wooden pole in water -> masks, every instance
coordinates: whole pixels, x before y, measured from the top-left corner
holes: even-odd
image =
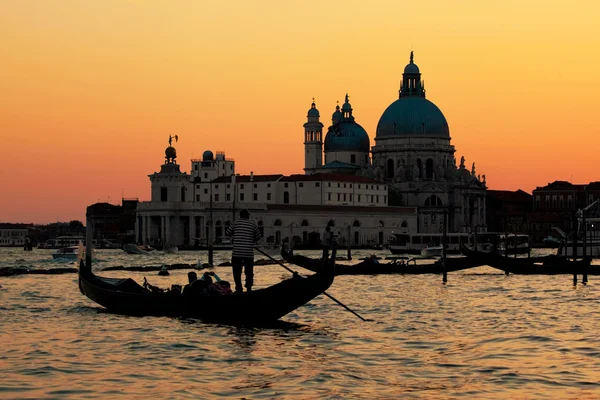
[[[347,256],[348,260],[352,260],[351,249],[351,225],[348,225],[347,229],[348,237],[347,252]]]
[[[572,246],[573,244],[572,253],[573,251],[572,257],[574,262],[576,261],[577,257],[577,217],[575,212],[574,211],[572,220],[573,230],[573,235]],[[576,285],[577,283],[577,275],[575,272],[573,275],[573,284]]]
[[[448,221],[447,222],[448,214],[448,210],[444,209],[443,233],[442,242],[442,261],[443,279],[443,283],[447,283],[447,266],[446,257],[447,249],[447,245],[448,237],[447,239]]]
[[[210,213],[210,220],[208,236],[207,240],[208,250],[208,264],[212,266],[214,265],[213,261],[214,257],[213,250],[213,231],[214,227],[213,208],[213,199],[212,188],[213,184],[211,179],[210,184],[210,197],[209,201]]]
[[[583,238],[583,246],[582,259],[585,260],[587,255],[587,231],[585,213],[585,209],[586,208],[582,209],[582,222],[583,226],[582,230]],[[585,284],[588,282],[587,269],[587,265],[584,260],[584,268],[582,278],[582,283]],[[587,198],[587,186],[586,188],[586,200]]]

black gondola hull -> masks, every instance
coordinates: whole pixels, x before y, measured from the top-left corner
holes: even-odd
[[[335,264],[335,275],[368,275],[391,274],[442,274],[444,270],[441,260],[433,263],[412,265],[393,263],[374,263],[368,260],[366,260],[354,265]],[[315,272],[319,271],[323,262],[319,259],[315,259],[300,255],[291,254],[282,248],[281,254],[283,259],[287,262]],[[452,272],[476,267],[481,265],[465,257],[459,258],[446,258],[445,272]]]
[[[330,287],[334,278],[334,263],[329,263],[324,269],[309,277],[294,276],[267,288],[231,295],[201,295],[191,296],[169,293],[152,293],[132,282],[127,289],[118,289],[127,280],[98,277],[83,267],[79,275],[79,287],[82,293],[95,302],[112,312],[131,315],[144,315],[197,318],[205,321],[247,323],[260,323],[274,321],[293,311],[312,300]]]
[[[572,274],[577,274],[600,275],[600,266],[591,265],[591,258],[574,261],[564,258],[551,255],[546,257],[528,258],[516,258],[501,256],[497,254],[478,252],[461,245],[461,251],[464,255],[478,263],[509,273],[520,275],[549,275]]]

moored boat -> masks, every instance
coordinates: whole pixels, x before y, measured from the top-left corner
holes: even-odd
[[[336,275],[367,275],[390,274],[441,274],[445,271],[441,260],[432,263],[422,264],[417,264],[415,257],[405,261],[399,262],[395,260],[387,263],[375,262],[370,259],[365,260],[357,264],[352,265],[336,264],[335,271]],[[322,259],[315,259],[301,255],[291,254],[282,247],[281,254],[282,258],[288,263],[297,265],[306,269],[313,271],[319,271],[323,263]],[[480,266],[466,257],[458,258],[446,258],[446,272],[453,272]]]
[[[77,259],[78,255],[78,251],[79,247],[77,246],[70,246],[68,247],[64,247],[59,249],[55,252],[52,253],[53,259],[69,259],[73,260]]]
[[[526,275],[546,275],[569,274],[577,274],[600,275],[600,266],[596,265],[591,265],[591,258],[589,257],[579,260],[574,261],[566,258],[553,255],[544,257],[528,258],[517,258],[502,256],[497,254],[480,252],[470,249],[465,246],[461,246],[461,252],[466,256],[476,262],[501,270],[507,273]]]
[[[124,251],[129,254],[147,254],[155,250],[155,249],[150,246],[146,245],[138,245],[131,243],[123,245],[123,249]]]

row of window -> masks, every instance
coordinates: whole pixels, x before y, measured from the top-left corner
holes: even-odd
[[[380,185],[364,185],[363,189],[380,190]],[[344,183],[342,184],[338,182],[337,185],[338,188],[352,188],[354,184],[348,184]],[[304,182],[298,182],[297,186],[301,188],[304,187]],[[284,188],[289,188],[289,183],[284,181]],[[320,187],[320,182],[314,182],[314,187]],[[239,184],[240,189],[244,189],[246,184]],[[219,184],[214,184],[214,188],[217,189],[219,188]],[[228,183],[225,187],[229,189],[232,186]],[[357,184],[358,188],[359,189],[363,188],[361,184]],[[271,183],[267,183],[267,188],[271,188]],[[253,188],[258,188],[258,184],[253,184]],[[196,185],[196,189],[200,190],[200,185]],[[331,187],[331,182],[328,182],[328,187]],[[383,189],[384,191],[388,188],[384,185]],[[205,189],[206,194],[207,189]]]
[[[357,202],[361,202],[363,201],[373,203],[380,203],[380,195],[363,195],[358,194],[357,197]],[[353,202],[353,194],[337,193],[337,201],[341,201],[346,202],[346,201]],[[332,193],[327,193],[328,197],[328,201],[332,201]],[[383,204],[387,203],[387,196],[381,196],[383,199]]]

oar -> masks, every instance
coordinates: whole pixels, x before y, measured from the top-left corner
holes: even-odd
[[[364,318],[344,304],[326,292],[325,291],[322,293],[332,300],[359,318],[363,321],[371,321],[373,320],[368,320]],[[275,259],[271,256],[259,248],[255,246],[255,249],[264,255],[293,274],[297,274],[298,273],[294,271],[289,268],[279,261]],[[333,262],[335,262],[334,259]]]

